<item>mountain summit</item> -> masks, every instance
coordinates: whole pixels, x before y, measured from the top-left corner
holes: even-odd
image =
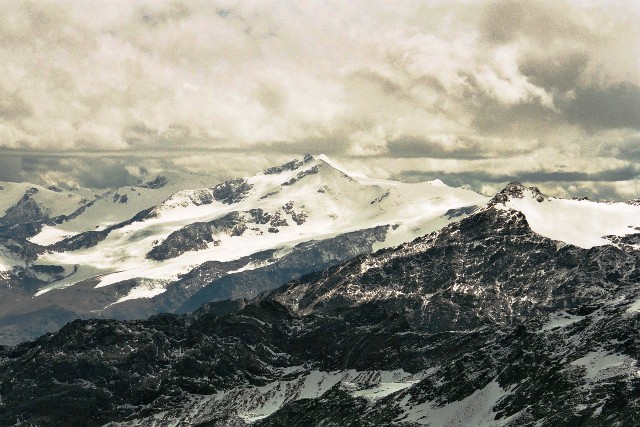
[[[162,175],[143,183],[110,192],[55,220],[38,219],[28,224],[30,233],[7,235],[2,276],[10,289],[12,303],[0,317],[0,335],[6,343],[16,342],[56,328],[76,317],[143,318],[160,312],[195,309],[205,302],[229,298],[251,297],[309,272],[318,270],[360,254],[406,242],[464,217],[487,202],[487,198],[471,191],[444,186],[441,182],[411,184],[371,178],[348,171],[324,155],[316,156],[307,155],[246,178],[238,178],[214,185],[197,188],[171,175]]]
[[[526,187],[519,183],[510,183],[488,203],[498,209],[515,210],[523,213],[534,232],[552,239],[584,248],[604,245],[617,241],[619,236],[634,234],[640,229],[640,210],[634,203],[618,202],[598,202],[586,200],[572,200],[550,197],[540,192],[537,187]]]

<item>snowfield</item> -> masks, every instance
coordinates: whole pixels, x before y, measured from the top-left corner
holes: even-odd
[[[488,198],[468,190],[449,187],[440,182],[411,184],[371,178],[347,172],[324,155],[307,161],[296,169],[261,173],[246,180],[248,190],[239,201],[230,204],[218,200],[202,203],[213,191],[209,188],[180,191],[168,196],[153,209],[154,216],[114,230],[102,241],[93,247],[59,253],[51,251],[41,256],[38,263],[79,267],[76,273],[39,291],[37,295],[95,277],[99,279],[98,288],[134,278],[144,278],[158,283],[152,288],[140,286],[126,298],[147,298],[162,292],[162,285],[206,261],[229,261],[275,247],[284,251],[302,242],[325,239],[349,232],[384,225],[390,225],[386,240],[377,243],[375,249],[397,245],[433,231],[470,213],[473,209],[486,203]],[[210,222],[238,212],[246,212],[256,209],[281,216],[287,223],[274,229],[272,224],[249,223],[241,236],[213,230],[215,242],[200,250],[191,250],[170,259],[159,261],[147,258],[147,254],[172,233],[196,222]],[[51,242],[71,232],[79,232],[83,214],[72,224],[46,228],[31,240],[35,242]],[[83,220],[87,231],[95,229],[93,221]],[[471,209],[464,212],[455,212],[462,208]]]
[[[604,245],[612,243],[604,236],[624,236],[628,234],[637,233],[640,228],[640,206],[622,202],[614,203],[605,203],[586,200],[570,200],[547,197],[542,201],[538,201],[536,195],[528,188],[522,198],[511,197],[507,203],[496,205],[504,209],[514,209],[524,213],[533,231],[549,238],[585,248]]]

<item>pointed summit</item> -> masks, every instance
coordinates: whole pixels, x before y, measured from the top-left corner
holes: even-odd
[[[436,180],[428,181],[428,183],[434,186],[441,187],[448,187],[448,185],[443,182],[443,181],[439,179],[434,179]]]
[[[522,199],[528,196],[540,203],[550,198],[543,193],[536,187],[527,187],[519,182],[510,182],[505,188],[495,195],[489,203],[490,205],[505,204],[512,199]]]
[[[357,172],[350,171],[345,168],[337,162],[331,159],[325,154],[321,154],[317,156],[317,160],[321,161],[325,163],[335,169],[351,178],[358,179],[368,179],[369,177],[361,173]]]

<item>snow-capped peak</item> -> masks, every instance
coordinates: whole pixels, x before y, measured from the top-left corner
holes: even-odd
[[[612,243],[611,236],[623,236],[637,232],[640,226],[640,206],[623,202],[613,203],[595,202],[587,200],[572,200],[550,197],[544,194],[536,187],[527,187],[519,183],[511,182],[491,200],[489,205],[501,209],[513,209],[522,212],[525,216],[532,230],[541,235],[581,247],[588,248]]]
[[[542,202],[549,199],[549,197],[541,192],[537,187],[527,187],[519,182],[511,182],[506,185],[504,189],[497,193],[490,202],[491,205],[500,204],[504,204],[513,199],[533,198],[538,202]]]
[[[333,168],[354,179],[370,179],[367,175],[357,172],[350,171],[346,169],[341,165],[324,154],[321,154],[316,157],[318,161],[321,161],[327,164]]]
[[[50,289],[98,276],[102,286],[137,277],[168,281],[207,261],[230,261],[269,249],[291,247],[310,240],[321,240],[352,232],[381,226],[390,228],[385,239],[376,244],[374,249],[398,245],[435,230],[469,213],[468,207],[485,205],[487,198],[471,191],[429,183],[409,184],[372,178],[348,171],[325,155],[315,157],[307,155],[281,165],[269,168],[251,177],[230,180],[212,187],[177,192],[152,209],[152,214],[141,216],[106,229],[101,240],[89,246],[74,247],[70,250],[45,254],[39,262],[61,265],[80,265],[78,272],[61,283],[52,284]],[[180,249],[168,250],[175,242],[180,242]]]
[[[443,182],[443,181],[439,179],[434,179],[436,180],[428,181],[428,183],[434,186],[443,187],[448,187],[448,185]]]

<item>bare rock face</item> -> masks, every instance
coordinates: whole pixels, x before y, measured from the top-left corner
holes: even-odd
[[[525,197],[525,191],[530,191],[536,200],[540,203],[548,199],[548,196],[544,194],[536,187],[526,187],[518,182],[511,182],[492,199],[489,203],[491,205],[499,204],[503,204],[507,202],[510,198],[514,198],[521,199]]]
[[[305,274],[323,269],[362,254],[372,252],[373,244],[384,241],[389,226],[380,226],[374,228],[355,231],[324,240],[306,242],[296,245],[289,253],[279,258],[271,257],[267,258],[264,267],[223,276],[211,281],[184,300],[177,312],[187,312],[197,309],[204,303],[221,300],[246,298],[275,288],[293,279],[297,279]],[[177,284],[179,288],[184,288],[182,284]]]
[[[280,166],[270,167],[263,171],[264,175],[269,175],[278,174],[287,171],[292,171],[297,169],[303,166],[313,160],[313,156],[307,153],[302,160],[293,160],[284,164]]]
[[[478,425],[499,426],[638,425],[640,382],[637,374],[640,355],[640,252],[629,247],[601,246],[586,250],[547,239],[532,232],[524,216],[518,212],[488,207],[439,231],[399,247],[360,256],[316,273],[309,274],[254,299],[208,303],[190,314],[157,316],[143,321],[77,320],[57,332],[0,352],[0,425],[93,425],[308,426],[361,426]],[[190,279],[207,276],[204,269]]]
[[[164,260],[176,257],[188,251],[203,249],[207,247],[208,243],[213,243],[214,241],[210,224],[201,222],[198,222],[188,225],[177,231],[172,233],[159,245],[153,248],[147,255],[148,258],[156,260]]]
[[[289,186],[294,184],[302,179],[306,176],[316,174],[319,172],[319,168],[317,165],[308,169],[301,171],[293,178],[283,183],[282,182],[282,186]]]
[[[226,204],[232,204],[237,203],[243,200],[252,187],[245,179],[239,178],[219,184],[212,189],[213,198],[216,200]]]
[[[28,238],[38,233],[42,228],[42,222],[49,220],[49,212],[38,204],[31,196],[38,193],[38,188],[31,188],[25,192],[23,196],[14,206],[10,207],[0,219],[0,236],[11,238]]]
[[[156,246],[147,254],[147,258],[159,261],[174,258],[187,252],[205,249],[211,244],[217,245],[221,242],[215,236],[222,234],[233,237],[241,236],[248,232],[261,234],[265,231],[272,233],[278,233],[282,227],[290,227],[288,216],[297,226],[306,223],[307,213],[301,210],[296,210],[294,202],[291,201],[271,213],[260,208],[252,209],[245,211],[233,211],[221,217],[208,222],[199,222],[193,223],[173,232],[165,239]],[[261,225],[268,225],[267,230],[260,229]]]
[[[140,187],[152,189],[158,189],[163,187],[167,185],[168,181],[167,177],[160,175],[157,176],[157,177],[152,180],[140,185]]]

